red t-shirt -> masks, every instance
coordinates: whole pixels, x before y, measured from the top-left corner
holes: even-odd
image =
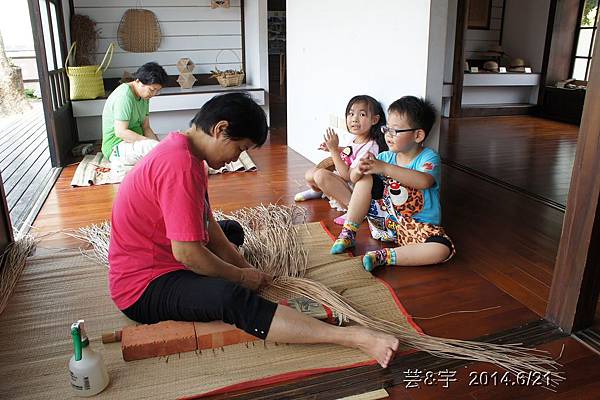
[[[211,212],[207,193],[207,176],[203,161],[192,154],[187,137],[181,133],[173,132],[135,166],[123,180],[113,204],[112,215],[112,229],[109,250],[109,285],[111,297],[119,309],[126,309],[137,301],[152,280],[166,273],[186,268],[172,254],[171,240],[208,242],[208,217]]]

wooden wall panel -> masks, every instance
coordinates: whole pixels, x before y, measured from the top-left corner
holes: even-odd
[[[176,65],[177,60],[183,57],[191,58],[196,65],[195,74],[207,74],[217,66],[220,69],[239,69],[242,57],[242,12],[239,0],[232,1],[230,8],[211,9],[209,0],[177,0],[166,2],[159,0],[146,0],[142,2],[142,7],[155,13],[159,21],[163,37],[159,49],[152,53],[130,53],[116,46],[112,63],[104,75],[105,78],[120,78],[125,70],[132,73],[141,65],[150,61],[155,61],[162,65],[169,75],[179,75]],[[136,8],[137,0],[108,0],[101,2],[94,0],[74,0],[75,13],[86,15],[95,21],[100,32],[100,38],[95,61],[100,62],[110,42],[117,42],[117,30],[122,16],[128,8]],[[217,54],[222,48],[236,52],[225,51],[217,58]]]

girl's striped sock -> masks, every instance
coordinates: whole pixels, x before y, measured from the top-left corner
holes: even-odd
[[[347,249],[355,245],[355,240],[356,234],[359,228],[359,224],[347,220],[344,224],[341,232],[337,239],[331,248],[331,254],[339,254],[343,252]]]

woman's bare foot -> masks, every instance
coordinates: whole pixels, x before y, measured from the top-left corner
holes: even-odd
[[[387,368],[390,362],[393,358],[399,347],[399,340],[392,335],[362,327],[346,327],[351,342],[349,345],[358,349],[375,359],[383,368]]]

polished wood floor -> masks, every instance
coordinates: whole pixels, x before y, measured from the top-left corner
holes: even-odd
[[[518,189],[565,207],[569,187],[577,140],[578,126],[532,116],[503,116],[501,117],[443,118],[441,125],[440,153],[444,159],[464,167],[471,171],[484,175]]]
[[[457,257],[442,266],[410,268],[382,268],[375,274],[390,283],[410,314],[418,318],[418,322],[426,333],[450,338],[471,339],[513,328],[539,319],[544,309],[562,216],[559,212],[514,192],[496,187],[469,174],[445,167],[443,189],[444,222],[458,249]],[[263,148],[249,151],[259,169],[253,173],[239,173],[211,176],[209,180],[209,193],[213,208],[228,211],[241,207],[274,202],[290,204],[295,193],[304,188],[303,173],[312,164],[283,144],[285,131],[275,129],[270,141]],[[47,234],[40,246],[47,248],[60,248],[78,246],[76,240],[54,232],[99,222],[109,218],[112,201],[118,190],[118,185],[78,188],[68,186],[76,167],[65,168],[34,224],[38,234]],[[564,344],[565,367],[575,383],[564,385],[556,395],[539,388],[529,388],[526,394],[538,398],[584,398],[592,393],[600,398],[597,372],[584,374],[583,370],[600,371],[600,357],[572,339],[567,338],[540,345],[557,358]],[[498,398],[525,398],[523,393],[501,387],[473,388],[468,385],[467,373],[483,366],[473,364],[461,371],[462,377],[453,390],[456,398],[475,399]],[[340,229],[332,221],[338,214],[323,199],[301,203],[306,210],[308,221],[325,221],[327,227],[336,235]],[[399,385],[390,390],[393,399],[436,399],[447,392],[434,387],[407,389]],[[361,229],[356,254],[379,247],[380,243],[371,239],[365,224]],[[449,312],[491,308],[485,311],[437,316]]]

